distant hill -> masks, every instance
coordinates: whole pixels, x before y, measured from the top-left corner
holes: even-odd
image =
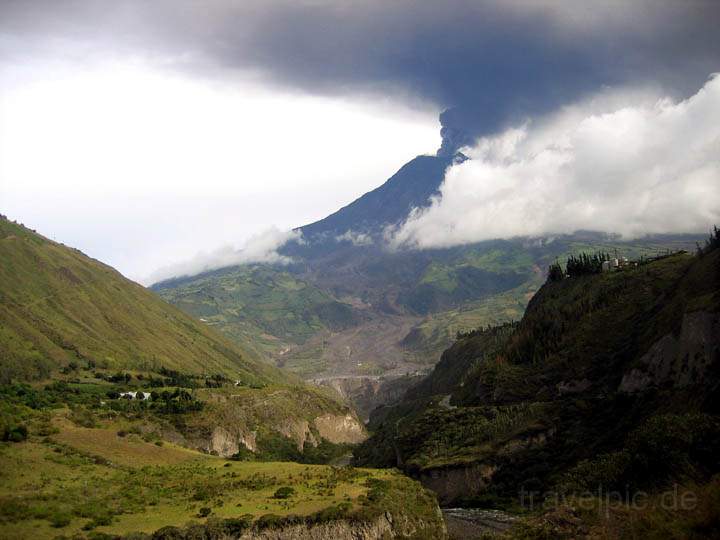
[[[152,371],[165,368],[192,374],[220,374],[250,381],[265,382],[284,379],[284,375],[263,363],[240,343],[230,341],[163,300],[154,293],[127,279],[110,267],[88,257],[77,250],[49,240],[3,217],[0,222],[0,376],[2,380],[43,378],[72,362],[91,363],[101,368]]]
[[[163,298],[238,342],[246,343],[248,347],[254,347],[258,355],[269,355],[286,347],[303,343],[319,332],[340,331],[358,323],[360,316],[350,305],[339,301],[328,293],[300,279],[283,268],[275,268],[263,265],[252,265],[231,268],[186,279],[164,282],[154,288]]]
[[[391,252],[376,244],[354,246],[350,241],[320,240],[305,252],[293,255],[295,262],[288,266],[256,265],[229,268],[158,284],[152,287],[166,300],[247,347],[308,378],[351,375],[394,376],[417,371],[435,363],[457,332],[521,318],[528,301],[544,280],[544,270],[555,258],[596,248],[633,257],[654,255],[667,249],[692,249],[696,238],[684,236],[648,238],[627,243],[595,232],[555,238],[552,242],[500,240],[446,249]]]

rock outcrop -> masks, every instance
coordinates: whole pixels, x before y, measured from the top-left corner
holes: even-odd
[[[301,452],[309,445],[316,448],[322,439],[334,444],[356,444],[364,441],[367,437],[367,431],[361,421],[353,414],[349,412],[343,415],[327,413],[317,417],[311,422],[303,419],[290,418],[268,427],[291,440]],[[258,452],[258,432],[250,430],[248,426],[224,424],[214,426],[211,431],[199,430],[205,434],[195,433],[185,435],[173,430],[167,433],[168,440],[218,456],[229,457],[239,452],[244,448],[253,452]]]
[[[486,464],[474,464],[469,466],[459,467],[436,468],[421,472],[417,479],[427,488],[431,490],[436,494],[441,505],[446,505],[463,497],[470,497],[482,492],[490,483],[497,469],[495,466]]]
[[[343,416],[330,414],[326,414],[315,418],[314,423],[317,430],[321,437],[333,443],[340,444],[340,443],[355,444],[362,442],[367,438],[367,433],[364,426],[355,415],[349,413]]]
[[[398,538],[406,539],[421,538],[432,538],[436,540],[443,540],[447,538],[447,532],[438,509],[437,521],[429,523],[418,519],[411,519],[404,515],[394,516],[388,512],[371,521],[364,522],[341,520],[309,525],[303,524],[289,525],[277,528],[258,530],[251,530],[240,536],[238,540],[386,540]]]
[[[310,423],[306,420],[289,420],[276,428],[278,432],[294,441],[299,451],[302,451],[306,444],[317,446],[318,442],[310,429]]]
[[[720,369],[720,314],[700,311],[686,314],[683,319],[679,337],[668,333],[652,345],[648,352],[639,359],[637,366],[624,375],[619,387],[620,392],[633,393],[669,385],[676,388],[705,383],[708,375]]]
[[[424,375],[405,375],[398,377],[359,376],[345,376],[331,377],[313,380],[315,384],[331,388],[355,409],[363,420],[367,421],[372,411],[379,407],[393,404],[400,400],[407,390],[422,379]]]

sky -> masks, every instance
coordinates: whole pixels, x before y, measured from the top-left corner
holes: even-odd
[[[115,267],[129,277],[147,284],[155,279],[158,269],[193,258],[199,253],[242,246],[258,235],[277,239],[276,230],[287,230],[321,218],[379,184],[410,156],[436,150],[440,140],[436,112],[357,100],[266,90],[257,84],[215,82],[211,84],[181,75],[153,72],[143,66],[102,66],[80,71],[63,66],[58,77],[48,81],[43,72],[32,82],[23,81],[4,93],[0,102],[0,212]],[[254,259],[271,262],[271,256]]]
[[[272,246],[293,236],[286,231],[324,216],[380,184],[413,155],[438,151],[442,124],[446,152],[464,146],[474,159],[448,171],[441,198],[390,235],[392,243],[418,248],[461,243],[493,236],[545,234],[575,225],[617,223],[619,217],[607,211],[631,200],[642,201],[620,233],[634,235],[657,231],[667,215],[683,215],[670,229],[696,228],[717,216],[717,134],[709,120],[718,118],[717,83],[710,75],[720,70],[720,3],[710,0],[656,0],[576,2],[553,0],[412,0],[351,2],[343,0],[115,0],[0,0],[0,212],[112,265],[133,279],[148,282],[162,267],[197,260],[204,253],[222,255],[247,244],[246,256],[258,259],[274,258]],[[613,161],[618,153],[620,165],[595,168],[597,160]],[[473,216],[462,223],[451,222],[459,215]],[[516,225],[533,208],[533,219]],[[643,137],[629,156],[627,146]],[[677,206],[670,193],[683,193]]]

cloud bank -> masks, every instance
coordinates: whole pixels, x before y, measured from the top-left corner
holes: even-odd
[[[290,242],[303,242],[301,231],[282,231],[274,227],[249,238],[243,247],[239,249],[229,245],[220,248],[209,253],[199,253],[189,260],[177,264],[164,267],[156,271],[144,281],[147,285],[178,277],[186,277],[221,268],[245,264],[257,263],[278,264],[289,264],[292,259],[277,252],[281,247]]]
[[[675,101],[648,91],[609,92],[562,110],[536,122],[529,122],[495,136],[481,138],[474,147],[464,150],[472,159],[448,169],[439,195],[426,210],[415,210],[400,229],[388,232],[392,245],[423,248],[445,247],[491,239],[571,233],[577,230],[594,230],[620,234],[627,238],[666,233],[704,232],[714,223],[720,223],[720,76],[715,75],[696,93],[683,101]]]
[[[620,85],[641,80],[661,83],[676,96],[687,96],[716,67],[720,53],[720,4],[715,0],[653,0],[572,2],[556,0],[367,0],[358,3],[338,0],[117,0],[112,2],[39,0],[6,0],[0,4],[0,61],[22,62],[46,54],[86,61],[94,57],[139,56],[165,68],[187,71],[202,76],[234,77],[241,73],[275,84],[315,94],[358,94],[426,99],[439,107],[459,108],[444,119],[447,126],[479,135],[489,134],[523,115],[544,113],[595,90],[603,84]]]

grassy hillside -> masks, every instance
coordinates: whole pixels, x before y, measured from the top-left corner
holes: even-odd
[[[29,402],[33,407],[23,404],[22,398],[0,400],[0,420],[7,415],[27,428],[28,437],[0,442],[0,537],[21,539],[84,538],[151,538],[183,538],[182,529],[189,538],[216,538],[235,537],[245,530],[277,530],[288,524],[317,524],[332,522],[368,523],[389,511],[397,518],[404,516],[417,531],[407,538],[442,538],[435,499],[413,481],[395,472],[282,462],[251,462],[225,459],[184,448],[163,439],[159,431],[149,429],[147,422],[131,413],[109,409],[97,410],[92,418],[80,413],[76,405],[62,406]]]
[[[675,481],[704,483],[719,470],[716,458],[720,434],[717,400],[720,378],[720,249],[714,248],[701,257],[685,254],[671,256],[621,272],[578,276],[545,284],[531,301],[521,322],[482,329],[466,334],[447,350],[431,375],[407,393],[401,404],[377,411],[370,421],[375,434],[356,453],[359,463],[402,467],[438,491],[446,503],[517,507],[520,490],[562,493],[602,488],[627,492],[662,489]],[[475,482],[461,481],[469,475]]]
[[[6,395],[32,397],[31,404],[51,402],[59,406],[71,402],[86,408],[91,416],[107,406],[161,426],[164,434],[185,447],[227,455],[245,450],[252,459],[275,458],[324,461],[347,451],[346,444],[356,443],[366,435],[363,427],[348,407],[322,391],[256,359],[208,326],[164,302],[158,295],[122,277],[118,272],[74,250],[50,241],[20,226],[3,219],[0,223],[0,388],[16,388]],[[142,392],[152,397],[146,401],[118,399],[123,392]],[[11,381],[33,381],[32,387],[2,386]]]
[[[131,369],[157,372],[161,367],[193,374],[220,374],[259,383],[284,379],[280,373],[257,361],[257,356],[244,348],[240,342],[233,343],[139,285],[126,279],[115,270],[75,250],[49,240],[2,217],[0,221],[0,358],[0,382],[12,379],[41,379],[73,362],[105,369]]]
[[[533,278],[516,288],[491,296],[484,300],[469,303],[459,308],[437,313],[425,319],[405,336],[401,343],[409,353],[422,357],[439,359],[442,352],[454,342],[458,333],[464,333],[480,327],[491,326],[521,319],[528,302],[541,285],[543,277],[537,273]]]

